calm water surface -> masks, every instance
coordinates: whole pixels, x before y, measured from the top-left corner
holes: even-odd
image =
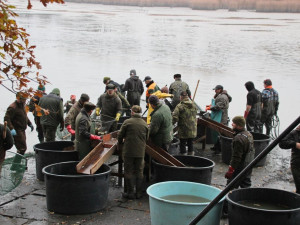
[[[45,9],[38,1],[33,1],[33,10],[26,10],[26,1],[14,0],[19,14],[18,22],[31,34],[31,43],[37,46],[36,55],[43,67],[41,73],[47,76],[52,84],[46,87],[48,92],[56,87],[60,88],[62,95],[65,100],[72,94],[79,96],[84,92],[91,96],[91,101],[96,103],[97,99],[104,90],[104,86],[102,82],[103,76],[109,76],[114,80],[122,84],[129,76],[129,70],[135,68],[142,79],[147,75],[151,76],[160,86],[169,85],[173,80],[173,74],[181,72],[183,80],[189,84],[193,94],[199,79],[200,83],[195,100],[202,108],[209,104],[214,93],[212,89],[216,84],[222,84],[233,98],[229,111],[229,116],[243,115],[245,109],[247,92],[243,84],[251,79],[259,90],[263,89],[263,79],[270,78],[273,82],[273,87],[279,92],[280,98],[279,114],[281,121],[281,131],[285,128],[299,115],[300,109],[298,102],[300,87],[300,14],[259,13],[246,11],[230,12],[222,10],[214,11],[198,11],[187,8],[149,8],[68,3],[61,5],[50,5]],[[7,106],[14,100],[14,96],[2,88],[1,95],[5,97],[2,101],[0,115],[3,118]],[[28,132],[29,146],[37,142],[36,134]]]

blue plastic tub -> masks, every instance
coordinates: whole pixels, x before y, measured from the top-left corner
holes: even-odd
[[[210,203],[186,203],[167,200],[160,198],[169,195],[193,195],[198,197],[202,197],[211,200],[213,200],[221,191],[220,189],[207,185],[198,183],[181,181],[170,181],[166,182],[163,182],[152,185],[147,189],[147,193],[149,196],[150,211],[151,221],[151,225],[183,225],[188,224]],[[220,201],[208,214],[197,223],[199,225],[219,225],[220,221],[223,204],[225,197],[220,200]]]

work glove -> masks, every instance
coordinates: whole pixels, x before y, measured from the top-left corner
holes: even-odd
[[[34,126],[31,124],[29,125],[28,125],[31,129],[31,133],[34,129]]]
[[[103,139],[99,136],[91,134],[90,136],[90,140],[101,140]]]
[[[12,136],[16,136],[17,134],[15,129],[13,129],[10,131]]]
[[[117,113],[115,119],[117,121],[119,121],[121,114],[119,113]]]
[[[64,122],[63,120],[60,124],[60,131],[62,132],[64,129]]]
[[[235,170],[232,166],[229,166],[228,170],[225,175],[226,180],[227,179],[231,179]]]
[[[246,119],[249,113],[250,112],[245,111],[244,114],[244,118]]]
[[[100,114],[100,108],[98,106],[95,111],[96,116],[99,116]]]
[[[206,111],[211,110],[211,105],[206,105]]]
[[[75,135],[75,131],[71,128],[71,125],[68,125],[66,128],[71,135],[74,136]]]

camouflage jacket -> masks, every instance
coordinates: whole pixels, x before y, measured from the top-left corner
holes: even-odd
[[[251,133],[245,130],[241,130],[236,133],[233,139],[232,144],[232,154],[230,164],[233,168],[237,170],[241,170],[247,166],[254,158],[255,149],[254,148],[254,142],[253,137]]]
[[[178,79],[171,84],[169,88],[169,93],[174,95],[172,99],[172,103],[173,107],[177,107],[175,106],[180,103],[180,95],[182,91],[186,91],[189,97],[191,97],[191,92],[189,88],[188,84],[182,81],[180,80],[182,79]]]
[[[277,113],[279,104],[279,96],[277,91],[272,88],[268,88],[267,86],[262,92],[262,101],[263,105],[262,112],[262,120]]]
[[[197,122],[196,118],[197,110],[196,105],[188,98],[186,98],[178,104],[173,112],[173,124],[178,123],[178,136],[180,139],[195,138],[197,135]]]

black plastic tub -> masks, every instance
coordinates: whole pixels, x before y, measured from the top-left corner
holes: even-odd
[[[230,225],[300,225],[300,195],[294,193],[281,190],[264,188],[246,188],[244,189],[237,189],[228,194],[226,198],[228,202],[228,219]],[[240,204],[241,201],[249,201],[253,203],[267,203],[271,205],[281,206],[285,206],[287,208],[285,209],[276,210],[260,209]]]
[[[44,176],[42,172],[42,170],[45,166],[56,163],[70,161],[75,161],[79,160],[78,156],[78,152],[74,150],[66,150],[64,149],[71,148],[74,146],[74,142],[70,141],[56,141],[52,142],[48,142],[37,144],[33,146],[35,152],[36,166],[36,176],[38,180],[44,181]]]
[[[270,137],[264,134],[251,132],[252,136],[253,134],[255,153],[255,157],[258,155],[268,146],[271,139]],[[232,143],[232,138],[230,138],[220,135],[221,148],[222,154],[222,160],[224,163],[229,165],[230,163],[232,151],[231,145]],[[260,166],[264,166],[266,162],[267,156],[263,158],[256,164],[256,167]]]
[[[96,212],[104,208],[106,204],[108,196],[109,186],[110,167],[105,164],[102,165],[96,173],[92,175],[78,174],[76,170],[77,161],[73,162],[65,162],[49,165],[43,168],[43,172],[45,176],[46,193],[47,207],[48,211],[55,212],[55,213],[72,215],[77,214],[84,214]]]
[[[210,185],[211,183],[212,173],[215,163],[209,159],[203,157],[193,156],[182,156],[176,155],[178,156],[173,156],[187,166],[185,167],[177,167],[165,165],[159,163],[153,160],[154,169],[155,177],[156,182],[173,181],[187,181],[201,183]]]

